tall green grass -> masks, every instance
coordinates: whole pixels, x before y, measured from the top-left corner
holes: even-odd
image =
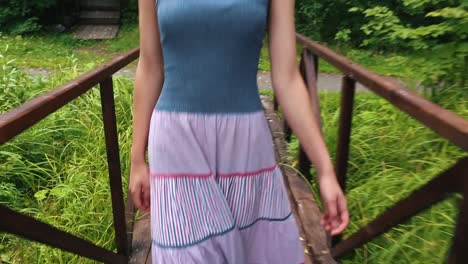
[[[116,38],[103,40],[82,40],[74,39],[73,34],[73,30],[59,33],[43,32],[28,36],[19,36],[4,34],[0,33],[0,50],[8,45],[8,53],[16,59],[15,65],[25,69],[37,68],[52,71],[57,70],[57,65],[69,65],[69,60],[74,59],[76,64],[81,65],[95,67],[113,58],[119,53],[138,47],[139,41],[138,20],[135,14],[131,13],[123,13],[123,21]]]
[[[0,203],[84,238],[108,249],[114,249],[111,206],[99,93],[96,88],[69,104],[0,148]],[[345,235],[351,234],[400,199],[404,197],[452,164],[456,159],[466,154],[378,97],[367,93],[358,93],[356,97],[347,192],[351,217],[351,223]],[[442,263],[451,239],[460,196],[453,196],[388,233],[372,241],[354,253],[344,258],[344,263]],[[92,68],[94,64],[78,64],[76,57],[69,55],[60,58],[60,63],[49,77],[32,79],[22,73],[17,66],[22,66],[25,62],[12,60],[19,57],[15,50],[1,51],[0,64],[0,113],[4,112],[53,87],[60,85]],[[5,263],[94,263],[89,260],[7,234],[0,234],[0,262]],[[128,173],[131,125],[132,80],[117,77],[114,82],[121,160],[124,178],[124,190]],[[335,93],[320,93],[325,140],[333,158],[335,154],[338,117],[339,95]],[[438,99],[438,103],[468,118],[468,90],[464,88],[445,89]],[[297,151],[297,141],[293,140],[288,148],[292,157]],[[312,182],[313,189],[317,194],[317,184]]]
[[[386,101],[370,93],[357,93],[353,121],[347,187],[347,196],[351,219],[351,223],[345,233],[345,237],[353,233],[400,200],[450,166],[459,158],[467,154],[458,148],[417,122],[406,114],[398,110]],[[461,196],[453,195],[437,205],[413,218],[389,232],[377,238],[343,259],[343,263],[443,263],[451,241]],[[339,93],[320,93],[323,128],[326,143],[333,159],[335,160],[339,117]],[[460,89],[446,90],[444,97],[439,98],[441,105],[468,118],[468,89]],[[290,157],[297,157],[298,141],[294,138],[289,146]],[[318,194],[318,185],[313,181],[314,194]]]
[[[99,91],[97,87],[53,114],[0,148],[0,203],[83,238],[111,250],[115,249],[110,194]],[[12,62],[5,55],[1,61],[4,67],[0,69],[0,88],[3,92],[0,98],[0,108],[2,113],[51,88],[62,84],[83,73],[88,68],[79,68],[73,61],[62,67],[62,73],[53,74],[49,79],[31,79],[17,70]],[[5,234],[0,234],[0,263],[93,263],[92,261],[55,249]],[[121,160],[124,176],[128,174],[128,169],[131,129],[132,79],[116,78],[114,82]],[[127,183],[124,177],[124,191]]]

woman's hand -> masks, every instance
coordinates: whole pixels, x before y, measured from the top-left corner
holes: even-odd
[[[319,120],[315,114],[310,95],[297,66],[296,40],[294,19],[295,9],[295,1],[270,0],[269,27],[268,36],[272,78],[274,92],[282,111],[283,115],[301,143],[309,159],[318,171],[323,172],[319,174],[319,183],[325,210],[321,224],[333,235],[341,233],[349,223],[347,206],[345,198],[332,170],[332,163],[319,126]]]
[[[145,156],[147,149],[151,116],[157,101],[160,95],[164,78],[164,67],[157,15],[155,8],[156,1],[152,0],[138,0],[138,6],[139,34],[140,51],[138,63],[136,70],[134,82],[133,111],[133,126],[131,156],[131,164],[129,188],[130,194],[136,207],[145,212],[148,212],[150,207],[150,195],[149,168],[145,160]]]
[[[131,196],[136,207],[140,210],[144,212],[149,212],[150,206],[150,190],[149,173],[149,169],[148,165],[144,162],[132,162],[131,166],[129,188]]]
[[[334,174],[330,175],[321,175],[319,182],[320,190],[322,201],[324,208],[324,213],[320,222],[324,229],[331,233],[331,235],[336,235],[342,233],[349,223],[349,215],[347,207],[347,202],[342,190],[338,183]]]

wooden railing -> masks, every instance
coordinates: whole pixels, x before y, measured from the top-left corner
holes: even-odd
[[[339,127],[335,169],[341,186],[345,190],[351,131],[352,116],[356,82],[360,83],[395,106],[465,151],[468,151],[468,121],[457,115],[427,100],[396,82],[372,72],[325,47],[297,33],[297,41],[302,45],[303,49],[300,67],[301,73],[305,81],[314,106],[314,111],[318,121],[320,118],[319,102],[317,90],[318,63],[320,57],[343,72]],[[365,226],[344,240],[339,236],[333,239],[332,256],[338,258],[352,251],[399,224],[445,198],[448,193],[460,193],[464,196],[461,204],[454,237],[451,249],[448,255],[448,263],[468,263],[468,189],[468,157],[464,157],[455,162],[451,167],[405,198],[401,200]],[[298,161],[298,170],[310,179],[310,163],[304,151],[300,146]],[[286,140],[291,138],[291,130],[285,121]],[[276,101],[275,108],[279,109]]]
[[[108,166],[110,181],[110,186],[117,253],[105,249],[97,246],[88,241],[70,234],[33,218],[14,211],[0,204],[0,231],[5,231],[17,235],[95,260],[108,263],[127,263],[131,239],[127,232],[132,222],[125,219],[133,217],[133,205],[130,198],[125,209],[123,194],[115,111],[112,75],[139,57],[139,49],[134,49],[122,55],[117,57],[112,61],[28,102],[0,116],[0,145],[2,145],[65,105],[85,93],[98,84],[100,88],[101,101]]]
[[[117,253],[110,251],[28,216],[18,213],[0,204],[0,230],[52,246],[95,260],[108,263],[127,263],[131,239],[127,231],[131,229],[133,206],[130,199],[124,205],[113,93],[112,75],[139,57],[139,49],[133,49],[108,63],[75,79],[0,116],[0,146],[71,101],[85,93],[99,83],[100,89],[110,182]],[[468,150],[468,121],[428,101],[395,82],[367,70],[321,45],[298,34],[297,39],[303,46],[303,54],[300,67],[314,104],[314,111],[320,121],[319,102],[317,92],[318,57],[326,60],[344,73],[343,81],[336,168],[338,178],[343,189],[345,188],[351,128],[352,113],[356,81],[360,82],[372,91],[381,96],[422,123],[464,150]],[[343,241],[337,240],[332,250],[333,257],[338,258],[385,232],[403,221],[444,198],[446,194],[456,192],[462,193],[464,197],[460,210],[452,248],[449,255],[449,263],[468,263],[468,251],[465,245],[468,234],[468,158],[462,158],[452,166],[406,198],[400,201],[370,223]],[[302,173],[309,176],[310,163],[301,147],[299,157],[299,168]],[[286,135],[289,140],[292,132],[286,124]]]

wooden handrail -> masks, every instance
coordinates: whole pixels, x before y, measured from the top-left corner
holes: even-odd
[[[109,62],[90,71],[69,82],[31,100],[5,113],[0,116],[0,145],[2,145],[78,97],[85,93],[98,84],[100,85],[101,101],[110,184],[116,246],[117,244],[117,253],[104,249],[78,237],[67,233],[31,217],[19,213],[0,205],[0,229],[17,235],[99,261],[110,263],[127,263],[130,248],[126,225],[130,219],[129,214],[133,214],[133,207],[126,209],[132,212],[126,212],[123,197],[122,183],[114,101],[112,75],[139,57],[139,48],[135,48],[115,58]]]
[[[12,138],[65,105],[86,92],[106,78],[112,75],[139,57],[139,48],[135,48],[124,54],[118,56],[109,62],[97,68],[82,75],[77,78],[27,102],[1,115],[0,116],[0,146]]]
[[[462,117],[424,98],[391,79],[376,74],[340,55],[328,48],[301,35],[296,33],[297,40],[303,47],[303,53],[311,52],[313,56],[303,56],[301,60],[301,73],[306,83],[310,88],[310,79],[316,80],[318,76],[309,77],[314,74],[319,75],[315,70],[311,69],[304,72],[303,64],[317,65],[318,58],[322,58],[343,72],[342,94],[335,169],[341,186],[345,191],[354,97],[355,93],[355,83],[359,82],[378,95],[384,98],[400,110],[405,112],[426,126],[462,149],[468,151],[468,121]],[[468,237],[468,177],[468,157],[460,159],[451,167],[420,188],[413,192],[407,197],[401,200],[344,240],[339,235],[333,238],[333,246],[331,250],[334,257],[338,258],[360,246],[425,209],[430,207],[445,198],[447,194],[458,192],[465,196],[461,206],[452,246],[448,256],[448,263],[462,264],[468,262],[468,250],[462,250],[466,245],[466,237]],[[298,168],[302,171],[308,171],[311,167],[303,168],[307,164],[300,152]],[[310,95],[313,101],[319,100],[317,94],[313,91]]]
[[[463,183],[461,175],[468,173],[468,157],[460,160],[457,163],[412,193],[407,197],[399,201],[390,208],[353,234],[341,243],[338,243],[332,250],[332,254],[336,257],[341,256],[360,246],[379,235],[389,230],[414,215],[420,212],[445,198],[449,194],[455,192],[462,192]]]
[[[320,44],[311,40],[300,34],[296,34],[297,41],[315,54],[342,71],[346,75],[364,85],[372,91],[386,99],[401,110],[407,113],[428,127],[464,150],[468,152],[468,121],[458,115],[443,108],[438,105],[427,100],[393,80],[389,78],[384,77],[373,72]]]
[[[140,49],[136,48],[95,69],[0,116],[0,145],[2,145],[95,86],[100,85],[106,145],[111,186],[114,223],[118,253],[108,251],[32,218],[12,211],[0,205],[0,210],[11,217],[7,220],[0,218],[0,229],[97,260],[115,262],[125,262],[129,247],[125,229],[125,219],[120,170],[112,79],[113,74],[138,58]],[[397,107],[464,150],[468,150],[468,121],[457,115],[425,99],[396,82],[372,72],[327,48],[297,33],[297,40],[306,49],[302,58],[301,69],[313,100],[317,99],[315,84],[317,79],[318,57],[324,59],[339,69],[345,74],[343,86],[343,96],[338,147],[340,183],[344,188],[348,153],[353,103],[355,88],[354,83],[359,82]],[[468,259],[467,251],[460,250],[464,237],[468,236],[466,225],[467,216],[468,180],[461,181],[462,174],[466,174],[468,169],[468,158],[463,158],[456,165],[427,185],[400,202],[348,239],[341,242],[333,248],[333,255],[338,257],[364,243],[402,221],[443,198],[443,194],[451,192],[463,192],[464,201],[455,236],[453,249],[450,256],[451,263],[460,263]],[[43,237],[45,232],[51,232],[56,236],[50,240]],[[57,243],[58,239],[67,239],[67,245]],[[286,133],[290,135],[290,130],[286,129]],[[85,248],[92,249],[84,253]],[[425,202],[427,195],[431,197]]]
[[[126,257],[123,255],[119,255],[92,244],[90,242],[72,235],[47,224],[36,220],[34,218],[19,213],[0,205],[0,213],[1,217],[0,224],[0,230],[6,230],[10,233],[28,238],[32,240],[56,247],[73,253],[99,261],[109,263],[126,263]]]

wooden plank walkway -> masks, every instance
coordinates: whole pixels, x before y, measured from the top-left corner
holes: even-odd
[[[281,165],[293,213],[296,218],[300,234],[304,247],[304,252],[307,264],[318,263],[337,263],[331,256],[330,245],[330,238],[320,225],[320,221],[321,213],[317,205],[312,193],[304,179],[299,175],[296,170],[287,165],[289,161],[287,157],[286,149],[287,145],[284,139],[283,124],[273,109],[273,105],[266,95],[261,97],[265,113],[271,129],[275,146],[277,160]],[[138,217],[130,224],[132,241],[130,263],[137,264],[151,264],[151,249],[150,226],[150,219],[148,214]]]

